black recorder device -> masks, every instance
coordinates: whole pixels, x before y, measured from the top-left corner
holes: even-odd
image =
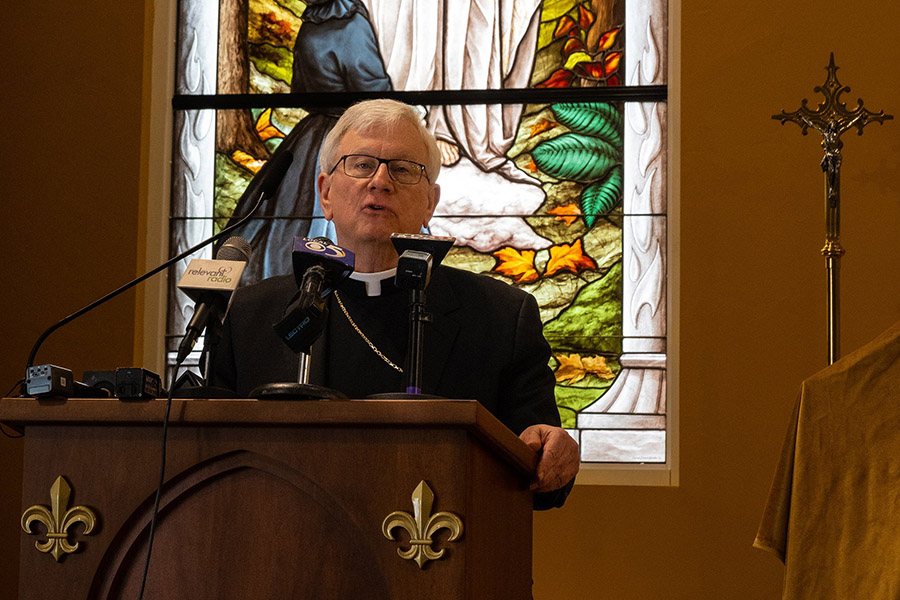
[[[159,375],[151,371],[141,368],[134,367],[130,368],[119,368],[114,371],[85,371],[84,376],[84,383],[89,386],[106,390],[112,396],[124,400],[134,400],[159,398],[165,395],[161,383],[161,379]]]

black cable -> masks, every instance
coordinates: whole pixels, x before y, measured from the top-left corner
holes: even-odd
[[[147,579],[151,555],[155,533],[155,526],[158,513],[162,487],[164,484],[166,465],[166,457],[168,425],[175,387],[174,383],[177,379],[178,368],[182,366],[182,361],[178,361],[175,366],[168,394],[162,433],[161,464],[158,485],[156,491],[148,541],[148,545],[144,569],[140,589],[139,600],[143,599],[145,586]]]

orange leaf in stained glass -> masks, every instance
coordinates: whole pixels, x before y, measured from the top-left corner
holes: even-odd
[[[576,21],[568,15],[565,15],[561,17],[553,34],[553,39],[558,39],[566,35],[574,29],[577,25]]]
[[[573,245],[563,244],[556,246],[550,247],[550,258],[544,275],[548,277],[563,270],[567,270],[577,274],[579,272],[585,270],[596,269],[596,264],[592,258],[583,253],[582,240],[578,238]]]
[[[584,63],[579,63],[576,70],[580,76],[581,75],[592,78],[601,79],[604,75],[604,67],[602,63],[596,62],[586,62]]]
[[[619,86],[620,82],[618,76],[614,75],[607,79],[606,84],[609,87],[615,86]]]
[[[582,29],[587,30],[594,21],[595,17],[593,13],[588,10],[581,4],[578,5],[579,11],[579,25]]]
[[[567,380],[570,384],[582,380],[586,374],[580,355],[572,353],[568,355],[557,355],[556,357],[559,363],[558,367],[554,374],[557,382],[561,383]]]
[[[531,126],[531,132],[527,137],[533,137],[540,133],[543,133],[548,130],[556,127],[556,123],[548,119],[542,119]]]
[[[235,150],[232,154],[231,158],[237,163],[255,174],[265,165],[266,161],[257,159],[248,153],[239,150]]]
[[[272,138],[283,138],[286,136],[272,124],[271,119],[272,109],[270,108],[264,111],[259,117],[255,125],[258,134],[261,140],[265,141]]]
[[[607,75],[611,74],[617,71],[622,56],[622,52],[614,52],[609,54],[606,58],[604,62],[604,70]]]
[[[536,88],[558,88],[569,87],[574,77],[574,73],[565,69],[558,69],[553,73],[546,80],[535,85]]]
[[[557,220],[565,222],[568,227],[578,219],[582,214],[576,203],[571,203],[564,206],[558,206],[546,211],[550,214],[556,215]]]
[[[494,270],[500,273],[511,277],[517,282],[529,282],[537,280],[539,276],[534,266],[535,251],[531,250],[524,250],[520,252],[514,248],[510,247],[506,247],[493,253],[493,256],[499,260]]]
[[[575,383],[582,379],[587,375],[591,374],[605,380],[612,379],[616,376],[606,363],[605,357],[597,356],[584,357],[575,353],[571,353],[567,355],[560,354],[556,356],[559,366],[554,374],[557,382],[561,383],[568,380],[569,385]]]
[[[529,137],[533,137],[543,132],[553,128],[558,124],[545,118],[542,119],[530,127],[530,133]]]
[[[524,168],[528,170],[532,173],[535,173],[539,171],[539,169],[532,158],[531,158]]]
[[[585,50],[585,45],[579,38],[575,37],[569,37],[565,42],[563,48],[562,54],[566,57],[577,51],[584,52]]]
[[[606,358],[601,356],[582,357],[582,363],[587,373],[592,374],[602,379],[612,379],[616,376],[606,362]]]
[[[621,31],[621,27],[617,27],[603,34],[599,40],[598,45],[597,52],[601,52],[610,48],[615,44],[617,38],[620,31]]]

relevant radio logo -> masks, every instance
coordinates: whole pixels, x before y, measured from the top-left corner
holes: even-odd
[[[210,290],[217,290],[225,292],[232,292],[237,288],[242,274],[247,263],[242,261],[234,261],[203,259],[192,259],[180,280],[177,287],[195,301],[200,293]]]
[[[212,283],[231,283],[232,279],[229,274],[234,270],[230,267],[223,266],[212,270],[202,268],[187,269],[186,274],[193,277],[204,278],[205,281]]]

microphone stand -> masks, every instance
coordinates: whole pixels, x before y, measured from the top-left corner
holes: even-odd
[[[405,393],[382,393],[369,395],[368,398],[403,399],[436,399],[442,397],[422,393],[423,383],[424,345],[425,324],[432,321],[432,314],[426,311],[426,297],[425,290],[429,282],[432,268],[439,266],[454,242],[454,238],[415,234],[391,234],[391,240],[397,252],[400,256],[395,281],[397,287],[409,290],[409,328],[407,348],[406,379]]]
[[[323,386],[309,383],[310,365],[310,354],[306,352],[299,352],[297,382],[271,383],[261,385],[255,388],[250,392],[249,397],[261,400],[348,400],[347,395],[337,390]]]
[[[410,289],[409,302],[410,308],[408,346],[409,350],[408,371],[408,379],[406,389],[406,394],[417,395],[422,395],[423,350],[424,346],[424,324],[432,321],[432,315],[426,311],[425,289]]]
[[[300,327],[305,323],[312,321],[319,324],[310,326],[306,334],[297,335],[296,340],[304,339],[304,344],[293,345],[286,342],[291,349],[298,354],[298,373],[296,382],[283,382],[262,384],[251,390],[249,397],[264,400],[346,400],[348,396],[337,390],[319,385],[309,383],[312,344],[321,334],[327,320],[328,310],[321,291],[326,284],[326,271],[321,265],[316,265],[306,270],[301,281],[299,291],[286,310],[288,314],[275,328],[282,337],[290,327]],[[296,313],[305,318],[298,325]]]

